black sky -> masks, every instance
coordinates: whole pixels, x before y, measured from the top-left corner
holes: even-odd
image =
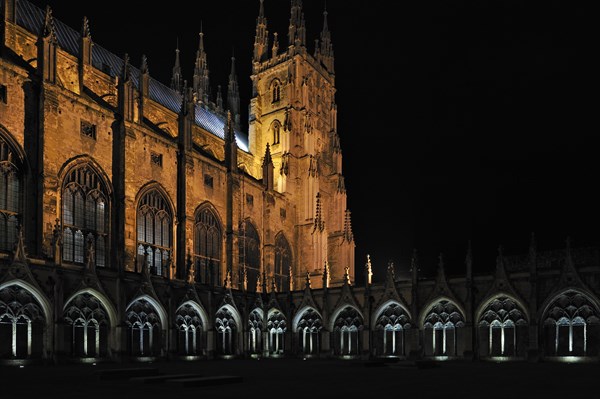
[[[356,244],[356,275],[360,283],[367,252],[375,265],[375,281],[382,281],[386,263],[393,260],[400,272],[407,271],[410,254],[417,248],[424,274],[432,274],[439,253],[443,253],[450,275],[463,273],[467,241],[472,240],[475,273],[492,270],[499,244],[507,255],[526,252],[531,232],[535,233],[539,249],[562,248],[569,236],[573,246],[598,245],[599,209],[597,147],[593,143],[598,129],[596,99],[596,64],[592,62],[598,47],[593,40],[590,6],[574,1],[431,1],[326,0],[335,54],[339,133],[341,138],[344,170]],[[93,40],[118,55],[129,54],[134,65],[147,54],[151,75],[168,85],[178,39],[185,78],[191,80],[199,30],[203,28],[213,90],[219,84],[226,88],[231,54],[235,55],[243,109],[247,108],[250,86],[250,60],[259,0],[185,2],[173,0],[157,7],[146,1],[88,1],[34,0],[35,5],[51,5],[55,17],[78,29],[84,15],[89,17]],[[269,32],[279,32],[281,47],[286,43],[290,0],[264,0]],[[322,28],[323,0],[304,0],[309,51]]]

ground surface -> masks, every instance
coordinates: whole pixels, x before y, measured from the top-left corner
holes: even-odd
[[[83,399],[152,398],[170,399],[181,398],[341,398],[407,397],[407,395],[420,398],[558,398],[595,396],[600,390],[600,363],[545,363],[515,362],[511,363],[475,362],[442,362],[431,368],[428,363],[401,362],[384,364],[364,361],[281,359],[241,360],[185,361],[164,361],[148,364],[133,363],[119,364],[38,366],[0,366],[0,378],[4,393],[12,392],[12,398],[79,398]],[[161,375],[191,373],[206,376],[218,376],[229,375],[242,377],[242,382],[214,386],[188,387],[166,382],[150,384],[129,378],[106,380],[99,376],[103,369],[156,368]]]

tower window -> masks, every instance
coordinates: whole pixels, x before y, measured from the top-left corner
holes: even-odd
[[[152,165],[155,165],[159,167],[162,167],[163,163],[163,155],[158,153],[152,152],[150,153],[151,161]]]
[[[277,81],[276,80],[273,84],[272,91],[272,101],[273,103],[277,102],[281,100],[281,86],[279,82]]]
[[[88,122],[82,120],[81,123],[80,127],[80,131],[82,135],[93,139],[96,140],[96,127],[95,125]]]
[[[253,205],[253,195],[252,195],[248,193],[246,195],[246,203],[251,206]]]
[[[280,142],[280,133],[281,127],[279,123],[279,122],[276,121],[273,125],[273,145],[281,143]]]
[[[204,177],[204,185],[208,187],[213,188],[213,182],[214,180],[212,176],[208,174],[205,174]]]

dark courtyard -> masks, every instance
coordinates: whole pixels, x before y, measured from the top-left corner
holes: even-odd
[[[30,398],[186,398],[253,398],[289,395],[293,397],[320,398],[416,397],[421,398],[447,397],[452,398],[548,398],[582,397],[598,390],[598,374],[600,367],[599,363],[513,362],[500,363],[477,361],[440,362],[436,363],[403,361],[393,363],[353,360],[249,359],[187,362],[167,361],[152,363],[40,366],[1,366],[0,373],[5,393],[10,385],[19,397]],[[161,376],[191,374],[207,377],[232,376],[241,377],[241,381],[215,385],[197,386],[186,386],[182,383],[166,380],[150,383],[153,378],[128,377],[127,371],[122,371],[116,376],[103,375],[103,371],[110,369],[140,369],[148,369]]]

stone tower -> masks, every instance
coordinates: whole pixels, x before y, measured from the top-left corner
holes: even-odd
[[[277,32],[270,40],[263,1],[261,0],[255,35],[252,75],[253,92],[249,108],[249,149],[252,154],[264,154],[268,146],[274,168],[274,190],[289,198],[296,206],[296,229],[297,266],[294,277],[300,281],[307,273],[320,277],[327,267],[331,286],[342,285],[346,266],[350,271],[350,280],[354,281],[354,243],[342,169],[342,157],[337,126],[337,107],[335,101],[335,80],[333,47],[327,21],[327,11],[323,15],[323,26],[312,55],[307,48],[305,22],[301,0],[292,0],[287,44],[281,45]],[[262,172],[262,159],[256,157],[251,172],[259,177]],[[322,278],[313,278],[316,283]]]

